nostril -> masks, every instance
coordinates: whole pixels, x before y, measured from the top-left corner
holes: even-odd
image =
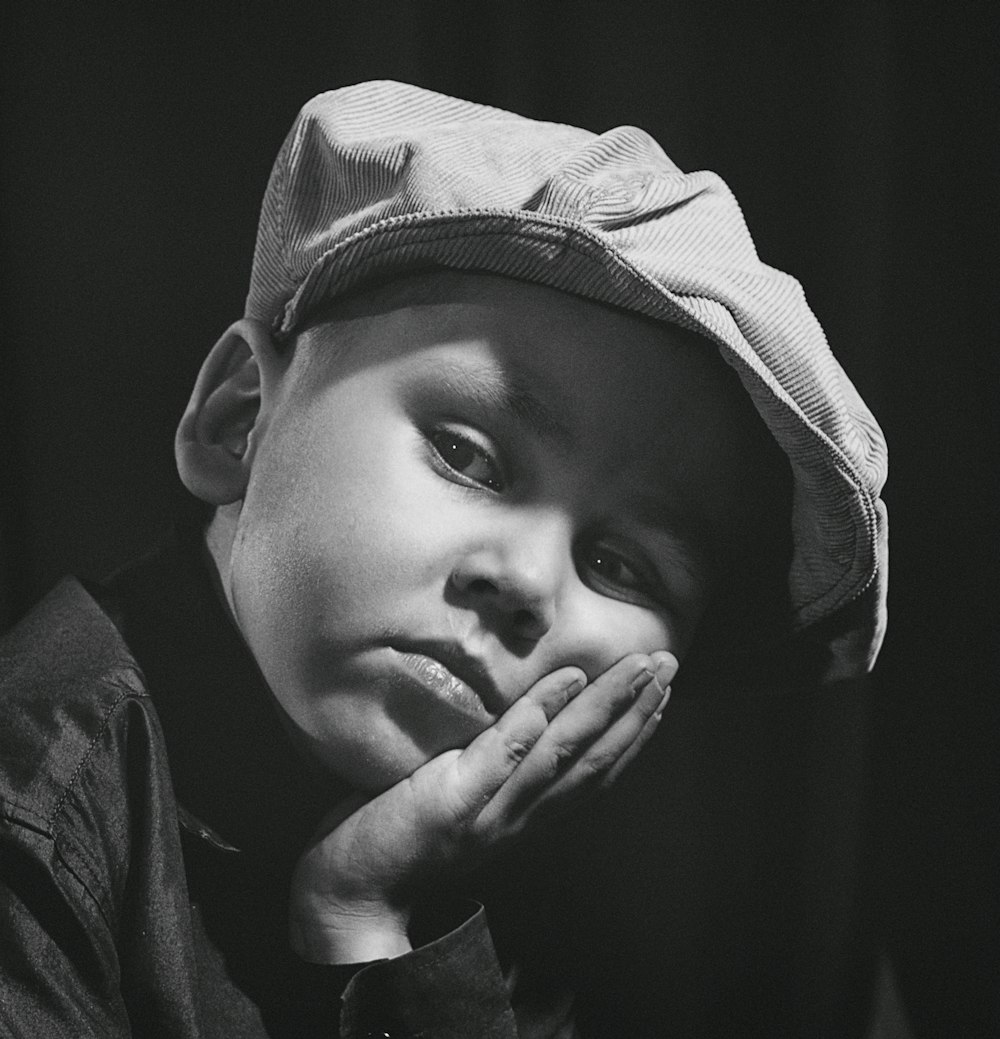
[[[509,582],[502,577],[498,579],[490,576],[473,575],[467,572],[456,571],[451,577],[450,584],[459,595],[458,603],[479,611],[498,630],[502,629],[519,640],[537,640],[549,627],[548,612],[543,601],[534,596],[517,582]]]

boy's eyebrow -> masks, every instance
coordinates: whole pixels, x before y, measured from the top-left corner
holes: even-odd
[[[542,438],[559,441],[567,446],[575,439],[570,429],[558,416],[552,406],[535,392],[534,385],[539,379],[516,362],[484,364],[480,362],[455,362],[442,360],[429,363],[423,372],[432,375],[443,389],[471,400],[486,408],[508,415]]]

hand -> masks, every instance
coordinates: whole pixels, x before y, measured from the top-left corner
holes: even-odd
[[[542,678],[466,748],[443,752],[387,791],[366,802],[359,796],[341,805],[325,819],[314,843],[302,855],[293,874],[290,916],[291,942],[298,955],[315,962],[356,962],[402,954],[410,949],[407,932],[411,904],[421,886],[471,867],[536,822],[584,794],[613,782],[649,739],[659,722],[678,663],[671,653],[626,656],[588,685],[581,670],[567,667]]]

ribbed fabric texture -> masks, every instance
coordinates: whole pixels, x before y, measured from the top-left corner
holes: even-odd
[[[303,107],[276,160],[263,203],[245,314],[270,323],[279,339],[291,335],[318,303],[371,282],[429,266],[493,273],[535,282],[694,329],[716,343],[791,462],[795,483],[792,522],[795,548],[789,581],[796,628],[817,622],[867,590],[873,605],[869,625],[858,636],[851,670],[870,669],[885,630],[886,512],[878,496],[886,478],[886,445],[878,425],[832,354],[797,280],[760,262],[737,201],[721,178],[710,172],[682,173],[644,130],[623,126],[598,135],[582,129],[538,121],[395,82],[372,82],[321,94]]]

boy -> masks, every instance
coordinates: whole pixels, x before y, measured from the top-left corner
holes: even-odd
[[[206,359],[176,437],[181,481],[212,512],[207,523],[100,588],[63,584],[3,644],[4,1024],[13,1035],[329,1036],[354,1035],[494,1036],[574,1034],[568,1003],[548,976],[540,982],[499,969],[482,911],[457,897],[458,878],[567,805],[614,782],[656,731],[679,660],[730,666],[791,632],[815,632],[850,606],[850,622],[826,631],[822,667],[827,678],[865,672],[875,659],[884,621],[884,451],[878,428],[831,356],[795,282],[759,263],[733,199],[713,174],[682,175],[644,133],[627,127],[596,137],[388,82],[323,94],[304,108],[279,155],[265,196],[245,316],[226,332]]]

